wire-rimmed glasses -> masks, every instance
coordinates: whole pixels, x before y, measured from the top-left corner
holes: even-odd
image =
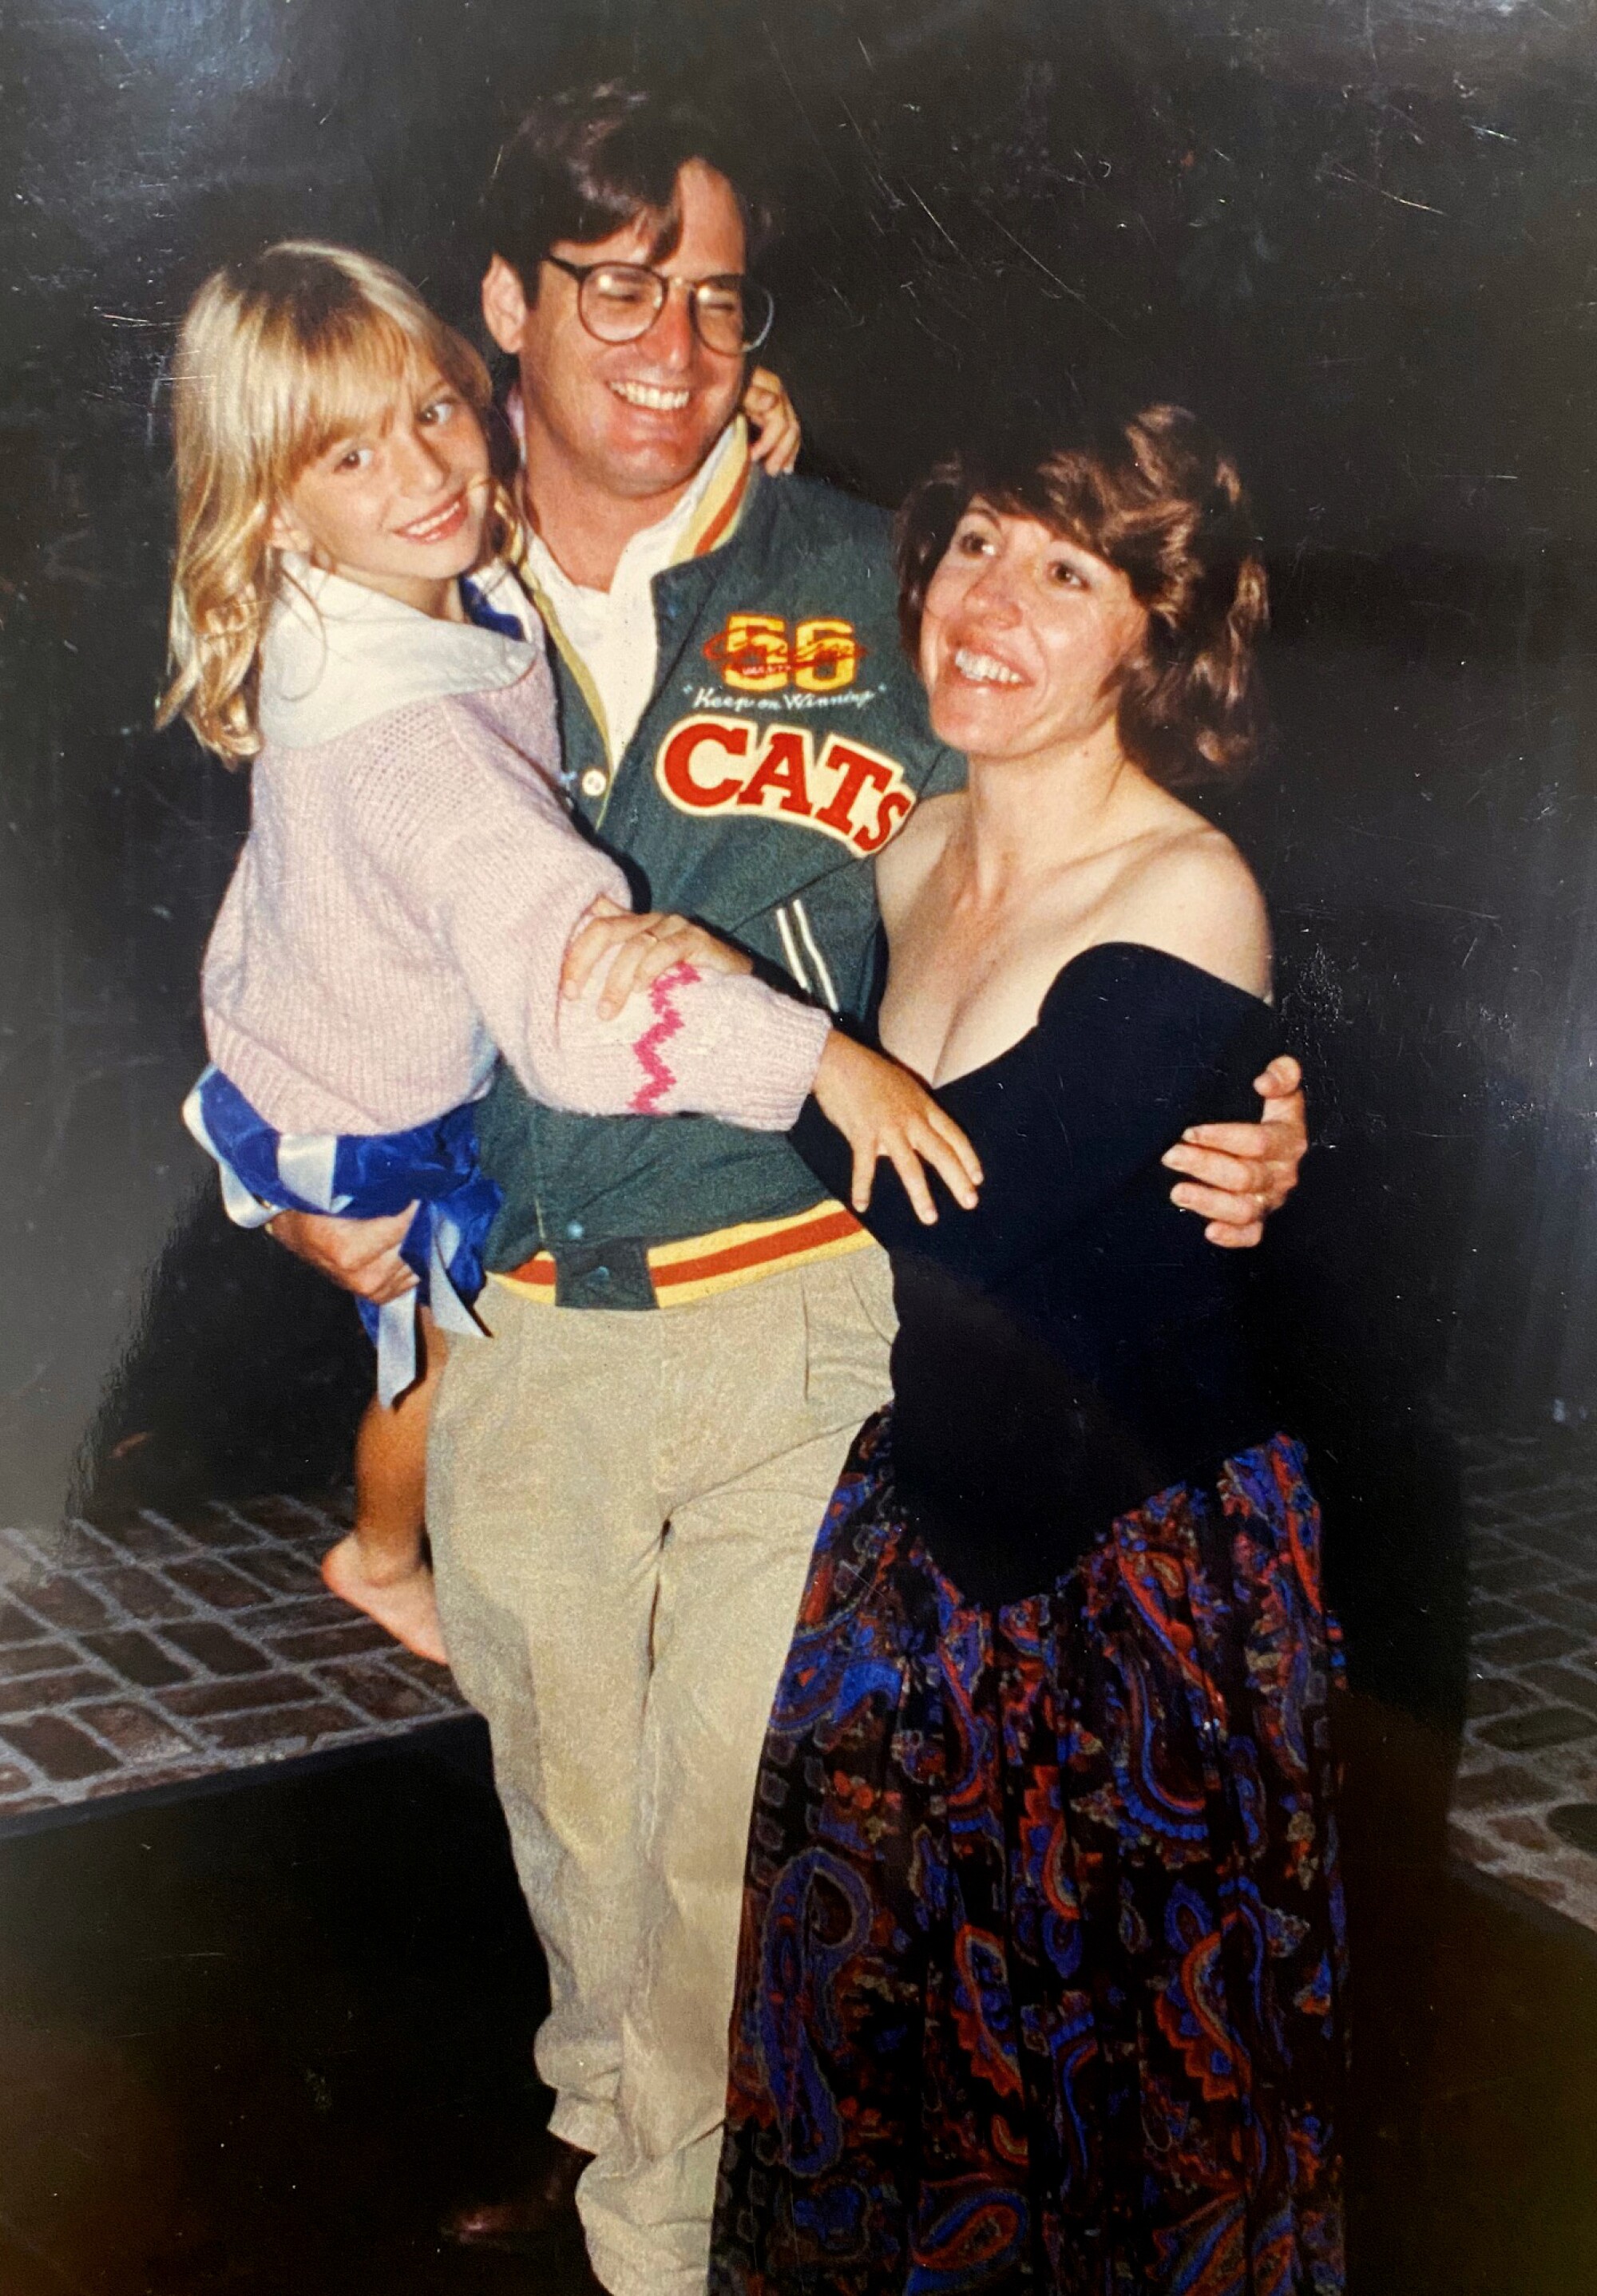
[[[648,332],[663,308],[672,285],[685,288],[693,327],[706,348],[728,356],[743,356],[758,348],[767,338],[774,316],[774,299],[766,286],[743,274],[721,275],[696,280],[679,279],[638,264],[612,263],[580,266],[548,254],[543,259],[572,278],[578,288],[578,315],[586,330],[599,340],[617,344],[638,340]]]

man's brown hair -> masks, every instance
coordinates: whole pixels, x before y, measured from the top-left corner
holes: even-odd
[[[483,201],[489,246],[516,271],[529,300],[536,300],[539,267],[549,248],[557,242],[597,243],[645,216],[656,222],[647,259],[657,264],[673,252],[682,231],[677,183],[683,166],[696,159],[729,181],[742,213],[751,261],[770,235],[771,219],[768,207],[745,188],[740,159],[716,125],[685,102],[612,82],[543,99],[531,109],[499,152]]]

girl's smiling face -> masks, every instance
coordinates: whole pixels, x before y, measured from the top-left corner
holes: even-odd
[[[927,588],[921,627],[920,671],[927,689],[933,728],[939,738],[968,755],[984,758],[1023,758],[1087,740],[1114,717],[1122,673],[1144,641],[1148,619],[1124,573],[1033,518],[997,511],[977,497],[967,507]]]
[[[323,568],[436,617],[450,614],[454,581],[479,562],[492,497],[488,444],[473,408],[429,360],[402,386],[387,421],[334,440],[301,472],[274,514],[271,537],[276,545],[298,551]]]

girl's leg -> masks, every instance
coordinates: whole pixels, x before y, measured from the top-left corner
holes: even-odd
[[[423,1555],[427,1432],[432,1400],[445,1358],[446,1344],[426,1308],[419,1311],[425,1362],[423,1376],[390,1408],[374,1397],[361,1422],[355,1453],[356,1522],[352,1534],[334,1546],[323,1560],[322,1573],[331,1591],[368,1614],[408,1648],[441,1664],[448,1661],[438,1619],[432,1573]]]

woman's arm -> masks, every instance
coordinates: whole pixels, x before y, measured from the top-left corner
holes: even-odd
[[[1110,1201],[1130,1185],[1157,1178],[1165,1144],[1194,1121],[1242,1119],[1255,1104],[1248,1080],[1258,1068],[1274,1026],[1268,1008],[1199,968],[1173,965],[1150,947],[1115,943],[1091,948],[1066,967],[1044,1000],[1033,1031],[1005,1058],[1002,1078],[960,1079],[943,1088],[950,1112],[982,1126],[976,1135],[986,1173],[982,1201],[969,1218],[943,1221],[934,1249],[941,1264],[980,1286],[996,1282],[1077,1234],[1090,1240],[1093,1223]],[[839,1189],[846,1166],[844,1146],[812,1100],[792,1133],[794,1144],[827,1185]],[[888,1248],[914,1248],[918,1224],[890,1176],[884,1178],[866,1224]]]
[[[1272,947],[1267,911],[1257,883],[1236,847],[1208,824],[1195,824],[1192,833],[1162,847],[1128,887],[1124,929],[1127,936],[1184,958],[1254,994],[1269,998],[1272,988]],[[1206,1240],[1223,1249],[1247,1249],[1261,1242],[1266,1220],[1292,1193],[1308,1143],[1301,1070],[1289,1055],[1277,1054],[1254,1082],[1264,1105],[1256,1121],[1190,1126],[1162,1159],[1168,1168],[1184,1177],[1170,1192],[1176,1207],[1204,1218]]]
[[[1156,844],[1142,866],[1129,874],[1118,892],[1101,939],[1122,939],[1162,950],[1268,1002],[1272,995],[1272,945],[1267,909],[1257,882],[1236,847],[1219,832],[1192,815],[1192,830]]]

